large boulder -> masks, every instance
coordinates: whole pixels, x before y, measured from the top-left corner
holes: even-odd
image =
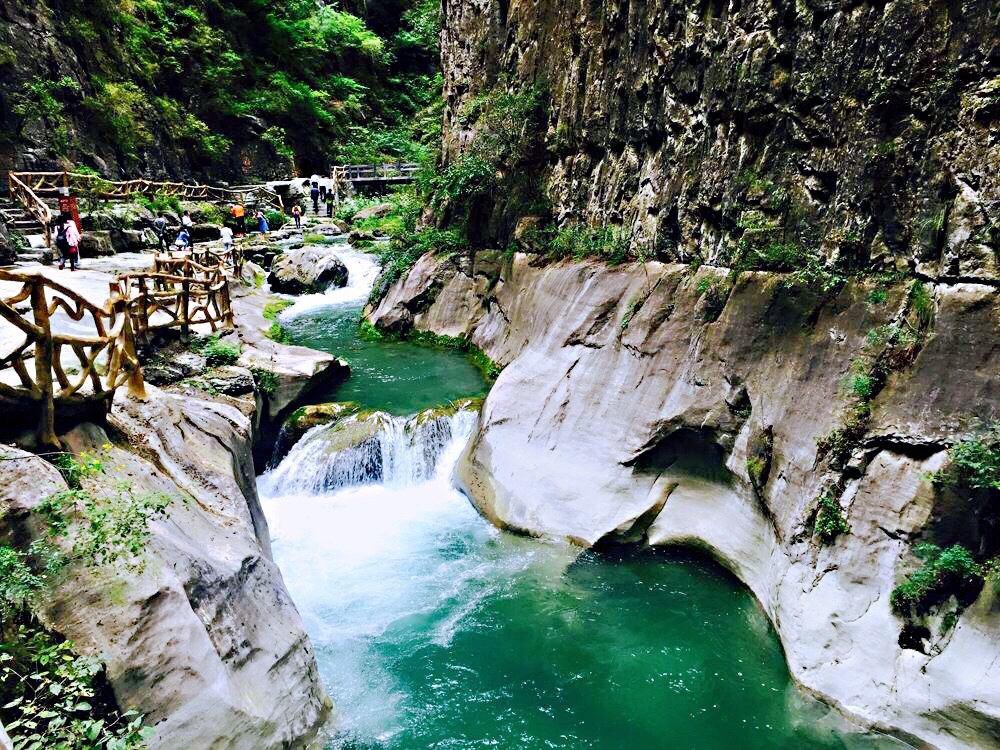
[[[380,203],[365,208],[359,211],[352,217],[352,221],[358,221],[375,218],[383,218],[392,212],[395,207],[393,203]]]
[[[116,250],[111,238],[111,232],[107,231],[90,231],[84,232],[79,245],[79,253],[81,258],[89,258],[109,256],[116,254]]]
[[[206,223],[198,223],[193,225],[190,231],[191,238],[193,242],[205,242],[219,240],[221,225]]]
[[[342,287],[347,284],[348,270],[341,260],[324,246],[310,246],[289,251],[273,261],[268,281],[273,292],[291,294],[318,293],[325,291],[329,286]]]

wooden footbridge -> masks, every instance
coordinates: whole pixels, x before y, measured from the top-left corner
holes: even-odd
[[[137,344],[150,342],[155,331],[177,328],[186,336],[191,326],[204,326],[212,331],[234,325],[225,260],[205,266],[186,254],[158,255],[150,272],[121,275],[110,282],[110,294],[103,306],[98,306],[79,293],[38,271],[15,272],[0,270],[0,281],[16,289],[10,296],[0,295],[0,407],[7,418],[3,430],[9,433],[19,424],[33,424],[36,443],[41,447],[59,447],[55,427],[100,418],[110,410],[116,390],[126,384],[132,397],[145,398],[142,370],[136,350]]]
[[[284,212],[283,201],[279,194],[262,185],[224,187],[138,179],[123,181],[111,181],[96,175],[67,172],[8,172],[8,189],[11,200],[23,208],[25,219],[36,223],[39,233],[44,235],[47,246],[51,247],[52,222],[57,216],[58,198],[65,193],[105,201],[124,201],[139,196],[152,198],[158,196],[174,197],[185,200],[198,200],[228,205],[238,202],[250,208],[267,208]]]
[[[330,188],[334,194],[334,202],[338,207],[342,198],[346,197],[348,186],[358,191],[368,188],[378,188],[413,183],[420,168],[416,163],[395,162],[395,163],[356,165],[343,165],[331,167]]]

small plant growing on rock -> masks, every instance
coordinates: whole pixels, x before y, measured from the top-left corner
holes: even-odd
[[[826,493],[820,498],[813,531],[823,544],[830,544],[841,534],[845,534],[850,531],[850,527],[844,516],[842,508],[836,498]]]
[[[717,320],[723,311],[730,295],[732,287],[728,280],[705,278],[698,282],[696,289],[696,295],[704,297],[704,305],[703,316],[705,320],[711,322]]]
[[[239,344],[234,342],[226,341],[213,337],[209,341],[205,346],[202,352],[206,358],[206,362],[209,367],[215,367],[232,365],[236,363],[239,358],[241,352],[241,348]]]
[[[973,558],[971,552],[959,543],[943,549],[934,544],[924,543],[915,546],[913,552],[923,563],[921,568],[909,574],[901,584],[894,589],[890,597],[890,603],[894,612],[901,616],[926,614],[935,606],[954,596],[963,608],[975,600],[984,583],[983,569]]]
[[[955,444],[949,451],[950,465],[932,475],[932,480],[937,484],[965,489],[971,491],[985,491],[993,493],[1000,493],[1000,422],[992,422],[984,427],[981,431]]]
[[[277,389],[280,382],[279,376],[274,372],[268,369],[260,367],[250,367],[255,384],[260,391],[265,394],[273,394]]]

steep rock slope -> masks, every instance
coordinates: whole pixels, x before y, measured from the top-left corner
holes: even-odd
[[[799,245],[848,267],[914,267],[933,277],[996,277],[1000,235],[1000,143],[995,134],[1000,111],[1000,19],[988,0],[801,1],[723,0],[581,2],[577,0],[445,0],[442,49],[447,105],[444,135],[445,164],[458,164],[477,133],[476,110],[492,91],[522,91],[533,84],[547,93],[548,113],[543,152],[515,169],[542,183],[553,221],[621,225],[634,250],[665,260],[725,259],[763,226],[771,227],[770,242]],[[487,246],[505,247],[519,216],[539,210],[500,190],[494,196]]]
[[[109,474],[99,482],[129,481],[135,493],[160,492],[172,498],[168,518],[153,522],[141,570],[126,573],[75,563],[60,576],[39,613],[46,625],[75,642],[80,651],[102,657],[119,705],[141,711],[158,732],[152,748],[208,748],[224,750],[306,747],[330,714],[330,702],[322,688],[310,642],[271,555],[266,521],[258,503],[251,452],[251,418],[233,405],[167,393],[147,385],[151,398],[145,403],[121,399],[110,419],[112,439],[102,428],[85,424],[64,437],[74,450],[100,456]],[[20,460],[0,462],[3,515],[0,531],[4,537],[39,534],[28,513],[51,494],[67,487],[59,472],[41,459],[17,452]]]
[[[914,567],[909,544],[920,537],[977,546],[981,535],[969,508],[940,509],[941,500],[924,476],[944,464],[944,448],[979,418],[997,416],[1000,330],[996,289],[982,284],[938,284],[931,289],[936,318],[933,331],[910,364],[895,368],[872,402],[867,432],[841,464],[819,453],[817,441],[842,426],[848,402],[844,381],[867,346],[866,332],[895,318],[906,303],[905,287],[893,288],[882,303],[871,303],[868,289],[852,283],[830,300],[801,289],[786,290],[774,274],[751,274],[739,283],[716,321],[698,287],[723,271],[652,263],[609,268],[597,262],[548,264],[519,253],[511,262],[483,252],[477,259],[424,257],[368,314],[377,326],[398,331],[414,328],[470,339],[506,367],[486,401],[477,432],[458,468],[458,480],[480,510],[497,524],[519,532],[568,538],[588,546],[610,541],[692,545],[711,551],[750,587],[776,625],[795,679],[867,723],[945,748],[994,747],[1000,732],[1000,604],[989,586],[952,631],[932,623],[932,634],[923,643],[900,645],[903,622],[890,611],[889,596],[901,573]],[[851,528],[825,547],[812,535],[818,497],[832,492]]]

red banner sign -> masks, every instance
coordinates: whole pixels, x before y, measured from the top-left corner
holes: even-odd
[[[76,196],[59,196],[59,212],[63,214],[70,213],[79,231],[82,233],[82,224],[79,215]]]

